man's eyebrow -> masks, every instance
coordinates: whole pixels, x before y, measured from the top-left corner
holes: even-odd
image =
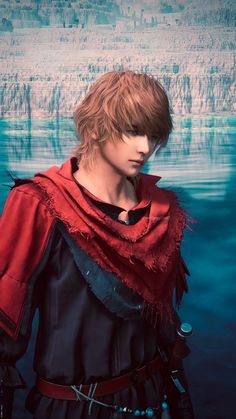
[[[136,125],[133,125],[132,124],[131,129],[136,131],[140,133],[143,133],[144,131]]]

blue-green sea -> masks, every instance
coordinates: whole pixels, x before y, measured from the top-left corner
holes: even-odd
[[[161,149],[148,163],[143,171],[161,176],[159,186],[174,189],[187,212],[198,223],[187,223],[191,229],[186,229],[182,243],[182,254],[191,273],[189,280],[189,293],[184,297],[180,312],[182,320],[191,323],[193,328],[193,335],[189,340],[191,355],[184,361],[197,419],[235,419],[236,415],[235,399],[236,389],[236,224],[236,117],[232,115],[222,115],[212,116],[206,115],[191,117],[174,117],[174,129],[165,148]],[[72,119],[9,120],[0,120],[0,139],[1,155],[0,178],[0,204],[2,208],[12,181],[9,172],[15,177],[27,177],[52,165],[61,163],[73,153],[77,140]],[[37,320],[35,318],[32,337],[27,353],[17,364],[29,386],[33,384],[34,377],[31,371],[32,367],[33,349]],[[25,390],[18,390],[15,403],[13,419],[26,419],[31,417],[24,410]]]

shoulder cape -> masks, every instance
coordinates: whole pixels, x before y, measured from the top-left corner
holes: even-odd
[[[44,172],[37,174],[25,184],[14,188],[7,199],[1,219],[2,237],[5,237],[0,242],[0,271],[1,275],[0,286],[0,326],[15,339],[18,337],[24,313],[24,306],[31,277],[36,270],[45,252],[53,227],[58,220],[62,221],[68,232],[79,247],[97,262],[101,268],[116,275],[127,287],[139,294],[150,308],[157,314],[164,310],[169,314],[172,310],[172,299],[174,288],[176,292],[177,302],[180,303],[183,292],[188,290],[185,275],[190,274],[180,254],[180,243],[187,220],[186,211],[179,205],[176,195],[172,191],[159,188],[155,184],[161,177],[140,174],[137,190],[139,201],[137,207],[147,207],[147,214],[133,226],[124,225],[113,220],[91,203],[75,182],[72,173],[73,158],[59,167],[55,166]]]

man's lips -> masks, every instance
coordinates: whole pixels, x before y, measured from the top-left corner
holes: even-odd
[[[144,160],[131,160],[129,161],[134,162],[138,164],[144,164]]]

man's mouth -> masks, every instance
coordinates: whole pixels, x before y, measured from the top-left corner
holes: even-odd
[[[130,160],[130,161],[135,163],[139,165],[143,165],[144,164],[144,160]]]

